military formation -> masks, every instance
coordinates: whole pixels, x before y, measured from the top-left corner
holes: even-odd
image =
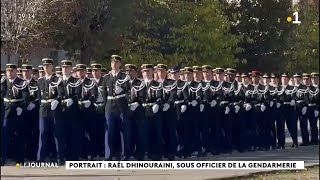
[[[7,64],[1,76],[1,165],[5,165],[9,158],[17,162],[32,161],[46,162],[55,161],[62,165],[67,160],[126,160],[135,159],[141,161],[146,159],[157,160],[173,160],[177,157],[184,158],[205,156],[209,153],[213,154],[230,153],[235,150],[240,152],[277,149],[285,149],[285,125],[287,127],[292,139],[292,147],[298,147],[298,124],[299,122],[302,139],[300,146],[319,145],[319,137],[318,119],[319,113],[319,73],[287,74],[263,74],[258,71],[240,74],[235,69],[214,68],[208,65],[169,69],[166,64],[144,64],[139,67],[133,64],[124,64],[121,55],[111,55],[111,72],[103,68],[101,64],[92,64],[88,66],[81,64],[74,65],[70,60],[62,60],[60,66],[53,67],[53,59],[43,58],[41,66],[35,68],[24,63],[20,69],[14,64]]]

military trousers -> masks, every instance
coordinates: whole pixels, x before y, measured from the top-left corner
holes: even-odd
[[[63,161],[65,158],[66,149],[65,138],[66,134],[65,133],[66,129],[65,128],[65,122],[63,118],[62,117],[62,108],[59,104],[55,110],[51,110],[49,105],[41,105],[46,107],[41,111],[45,111],[45,115],[40,114],[39,123],[39,140],[37,156],[37,160],[40,161],[45,161],[48,156],[49,158],[49,154],[47,154],[51,151],[49,150],[50,146],[49,142],[50,142],[49,138],[53,136],[54,138],[55,146],[57,155],[56,159]]]
[[[162,111],[161,113],[162,123],[162,132],[164,143],[163,154],[170,160],[174,160],[176,154],[177,146],[177,135],[176,131],[177,125],[177,115],[175,111],[176,110],[173,106],[166,111]]]
[[[3,118],[1,124],[2,124],[1,129],[1,159],[2,163],[5,163],[7,159],[8,155],[8,148],[11,138],[13,138],[13,146],[12,150],[14,151],[12,155],[13,155],[13,159],[18,162],[24,162],[25,151],[24,144],[25,146],[24,129],[23,125],[24,118],[23,120],[22,113],[19,117],[16,112],[16,106],[12,106],[14,107],[5,107],[6,111],[10,109],[8,116]],[[11,134],[14,134],[14,137],[10,137]]]
[[[311,135],[311,139],[310,143],[313,145],[315,145],[319,144],[319,140],[318,136],[319,134],[319,130],[318,125],[319,117],[316,117],[315,114],[315,110],[320,111],[318,110],[320,109],[315,106],[308,106],[307,115],[308,120],[309,120]]]
[[[24,133],[25,141],[26,153],[26,157],[27,159],[35,161],[37,158],[37,154],[39,139],[39,106],[31,110],[26,110],[24,114],[23,113],[24,122],[24,126],[25,128]]]

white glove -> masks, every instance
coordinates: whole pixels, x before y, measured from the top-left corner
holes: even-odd
[[[277,102],[276,105],[277,108],[280,108],[281,107],[281,103]]]
[[[97,98],[97,102],[103,102],[103,98],[104,97],[100,96]]]
[[[90,107],[91,103],[92,102],[88,100],[84,102],[84,107],[86,108]]]
[[[273,101],[270,101],[270,107],[273,107],[274,103]]]
[[[210,104],[211,107],[213,107],[218,103],[214,100],[212,100]]]
[[[246,104],[245,107],[245,109],[246,111],[250,111],[252,107],[250,104]]]
[[[136,109],[139,105],[139,103],[137,102],[135,102],[130,105],[130,110],[135,111]]]
[[[293,106],[295,105],[295,100],[291,100],[290,105]]]
[[[153,105],[152,109],[154,114],[158,112],[159,108],[159,106],[160,105],[157,104]]]
[[[73,104],[73,100],[71,99],[67,99],[66,102],[66,106],[69,107]]]
[[[305,115],[307,111],[307,107],[303,107],[301,113],[302,111],[302,115]]]
[[[27,110],[30,111],[35,108],[35,104],[33,103],[29,103],[28,107],[27,105]]]
[[[317,118],[319,114],[319,111],[317,110],[314,111],[314,116]]]
[[[181,113],[184,113],[186,110],[187,106],[186,105],[182,105],[181,108]]]
[[[198,104],[196,100],[193,100],[191,103],[193,107],[197,105]]]
[[[262,113],[263,112],[266,110],[266,106],[263,104],[262,104],[260,110],[261,108]]]
[[[59,103],[57,100],[55,100],[51,102],[51,110],[55,110],[57,107]]]
[[[123,90],[121,87],[117,86],[115,90],[116,95],[117,94],[120,94]]]
[[[166,102],[163,106],[163,109],[161,110],[166,111],[170,108],[170,105],[167,103]]]
[[[225,109],[225,114],[229,114],[230,110],[229,106],[228,108],[227,106]]]
[[[235,113],[238,113],[240,109],[240,107],[241,106],[237,105],[235,107]]]
[[[18,117],[19,116],[22,114],[22,108],[18,107],[16,109]]]
[[[204,105],[202,104],[200,104],[200,112],[203,112],[204,108]]]

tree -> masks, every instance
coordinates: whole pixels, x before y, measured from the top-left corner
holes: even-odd
[[[40,38],[43,32],[34,30],[34,26],[37,22],[37,18],[43,15],[41,12],[45,5],[45,0],[1,0],[1,52],[9,55],[14,54],[20,54],[24,59],[28,57],[36,48],[33,42],[38,41]]]
[[[319,7],[316,3],[312,4],[309,4],[303,1],[295,8],[299,15],[299,19],[302,23],[298,25],[295,25],[293,30],[290,34],[289,41],[289,49],[286,56],[288,60],[286,66],[286,70],[290,72],[310,72],[314,71],[319,72]]]
[[[183,65],[202,64],[207,63],[213,65],[232,66],[234,58],[233,53],[239,49],[236,48],[240,38],[239,36],[230,34],[229,31],[230,24],[223,14],[217,1],[203,0],[199,4],[192,1],[159,1],[154,0],[146,1],[136,1],[134,3],[134,24],[127,29],[124,36],[124,44],[122,53],[124,54],[127,61],[139,64],[148,62],[151,63],[165,63],[169,65],[175,65],[179,64]]]
[[[288,45],[288,37],[294,25],[286,20],[287,16],[292,14],[292,0],[243,0],[239,2],[237,1],[231,4],[225,4],[225,12],[233,23],[233,27],[231,28],[231,32],[238,35],[243,35],[244,37],[239,45],[244,50],[236,55],[237,58],[247,62],[246,64],[238,64],[238,69],[245,71],[256,69],[267,72],[282,71],[286,64],[286,53]]]

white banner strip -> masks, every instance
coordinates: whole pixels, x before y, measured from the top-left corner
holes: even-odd
[[[78,169],[83,170],[129,170],[170,170],[174,169],[183,170],[207,170],[211,169],[224,170],[249,170],[247,169],[258,170],[266,169],[273,170],[299,170],[304,169],[304,161],[66,161],[66,169],[74,170]]]

